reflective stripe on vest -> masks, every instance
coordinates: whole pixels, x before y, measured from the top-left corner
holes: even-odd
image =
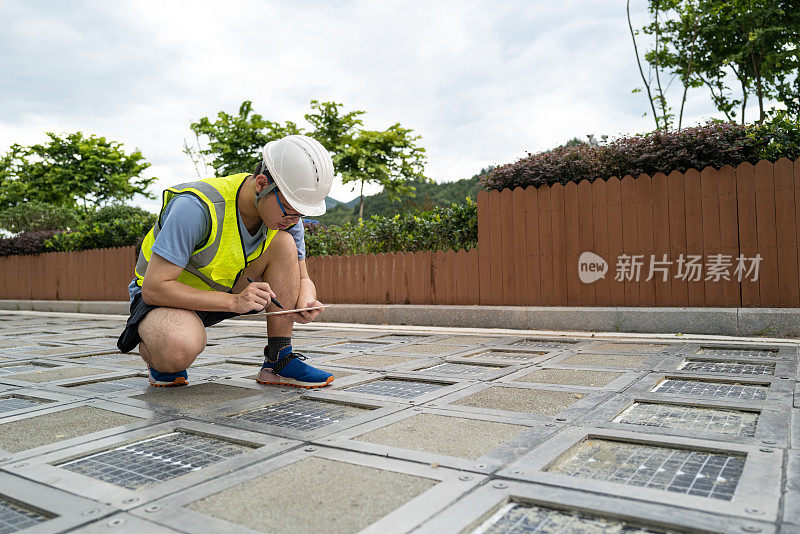
[[[230,291],[244,268],[251,262],[260,256],[278,231],[270,229],[265,232],[262,245],[245,258],[244,243],[238,222],[237,198],[240,189],[249,174],[242,173],[225,177],[212,178],[182,184],[166,189],[163,194],[161,212],[153,227],[144,238],[135,270],[137,284],[141,287],[152,253],[152,248],[156,238],[161,229],[162,218],[168,204],[176,195],[191,194],[200,200],[206,207],[210,222],[209,232],[205,239],[192,254],[177,280],[190,286],[203,290]]]

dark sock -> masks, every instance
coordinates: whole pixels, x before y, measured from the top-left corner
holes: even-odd
[[[268,343],[264,350],[265,356],[269,361],[273,362],[277,361],[279,351],[286,346],[291,346],[291,337],[268,337]]]

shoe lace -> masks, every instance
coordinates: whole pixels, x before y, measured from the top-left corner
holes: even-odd
[[[274,369],[277,374],[293,360],[298,359],[302,361],[307,359],[307,357],[299,353],[292,352],[280,359],[274,363]]]

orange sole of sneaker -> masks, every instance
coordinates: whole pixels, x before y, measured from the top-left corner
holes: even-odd
[[[177,387],[184,386],[188,385],[188,381],[182,377],[180,377],[170,384],[157,384],[150,382],[150,385],[154,387]]]
[[[276,381],[263,381],[256,379],[256,382],[266,385],[276,385],[293,387],[305,389],[315,389],[325,387],[332,383],[334,381],[334,377],[330,377],[325,384],[323,384],[312,386],[306,386],[294,384],[278,382]]]

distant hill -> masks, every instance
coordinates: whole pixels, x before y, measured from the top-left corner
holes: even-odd
[[[488,168],[470,178],[451,182],[442,183],[412,182],[416,189],[414,197],[407,197],[399,201],[391,202],[387,194],[383,192],[365,197],[364,218],[368,218],[373,215],[390,216],[403,212],[421,210],[429,210],[436,206],[448,206],[456,202],[462,202],[468,197],[475,200],[479,189],[477,185],[479,178],[492,169]],[[328,210],[325,215],[314,218],[324,225],[334,225],[357,221],[360,196],[348,202],[339,202]]]

